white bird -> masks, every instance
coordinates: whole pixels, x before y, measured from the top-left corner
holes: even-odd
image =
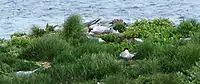
[[[110,28],[106,27],[107,26],[103,26],[96,24],[89,26],[89,29],[91,29],[91,31],[88,31],[93,33],[96,34],[109,33],[110,32]]]
[[[105,42],[102,38],[98,38],[98,42],[103,43]]]
[[[145,42],[141,39],[139,38],[134,38],[135,41],[143,43],[141,42]]]
[[[125,59],[131,59],[137,54],[135,53],[131,54],[130,52],[129,54],[128,48],[125,48],[123,52],[120,54],[120,58]]]
[[[7,44],[4,43],[0,44],[1,47],[5,47],[6,45]]]
[[[191,40],[191,38],[180,38],[182,41],[182,39],[185,40]]]
[[[43,64],[39,66],[43,66],[32,71],[20,71],[16,72],[16,75],[21,76],[25,75],[29,75],[38,71],[44,68],[45,69],[49,68],[50,67],[51,67],[49,62],[44,62],[40,64]]]
[[[95,20],[85,23],[88,27],[88,29],[89,31],[87,32],[92,32],[93,34],[97,34],[110,33],[119,33],[119,32],[113,29],[112,26],[113,23],[107,22],[103,23],[105,22],[97,23],[102,19],[95,19]]]
[[[94,37],[90,35],[86,36],[90,39],[95,40],[99,40],[97,41],[101,43],[106,42],[101,38]]]
[[[16,75],[20,76],[25,75],[29,75],[35,72],[40,70],[40,68],[36,69],[32,71],[20,71],[16,72]]]

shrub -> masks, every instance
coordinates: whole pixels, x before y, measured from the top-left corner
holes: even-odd
[[[17,33],[11,34],[10,36],[11,38],[16,37],[21,37],[26,35],[27,34],[23,32],[19,32]]]
[[[177,46],[172,47],[174,46],[161,47],[164,48],[160,51],[158,51],[163,53],[161,54],[159,54],[155,55],[157,54],[153,55],[157,57],[161,60],[160,63],[162,66],[162,70],[165,72],[171,72],[180,71],[184,71],[189,68],[195,64],[195,62],[199,60],[200,53],[198,52],[200,48],[199,47],[197,44],[186,43],[188,44],[184,45],[175,47]]]
[[[75,56],[79,57],[85,53],[89,53],[93,54],[97,53],[95,54],[100,53],[105,53],[103,52],[110,53],[115,51],[112,49],[112,47],[104,45],[101,44],[96,41],[90,40],[86,40],[88,41],[82,42],[78,47],[77,45],[74,51],[73,50],[74,56]]]
[[[6,75],[8,73],[13,71],[13,68],[7,64],[1,61],[0,62],[0,75]]]
[[[81,38],[85,35],[84,34],[81,30],[83,29],[83,25],[81,21],[81,17],[77,15],[72,15],[70,16],[65,20],[63,25],[64,29],[63,30],[63,34],[65,39],[70,40],[68,39],[72,40],[72,43],[75,42],[77,43],[78,42],[81,40],[83,39]]]
[[[187,73],[186,76],[187,76],[186,79],[188,83],[192,83],[196,84],[200,83],[200,61],[196,62],[194,66],[193,66],[185,72]]]
[[[184,82],[182,77],[181,77],[176,74],[169,74],[155,73],[157,74],[149,75],[140,75],[135,81],[136,84],[188,84]]]
[[[200,36],[200,32],[195,32],[195,33],[191,35],[191,39],[192,43],[197,44],[199,44],[200,42],[200,38],[199,40]]]
[[[113,27],[114,25],[113,29],[116,30],[118,30],[120,33],[124,33],[122,32],[126,31],[126,26],[124,22],[122,21],[124,20],[119,19],[121,20],[115,19],[113,21]]]
[[[36,37],[41,36],[44,34],[45,34],[45,30],[43,29],[38,28],[40,27],[34,26],[31,28],[32,32],[31,35]]]
[[[40,37],[45,34],[50,33],[56,32],[55,31],[55,29],[58,25],[53,26],[55,25],[50,25],[47,23],[45,28],[40,28],[36,26],[34,26],[31,28],[32,32],[30,36],[39,37]]]
[[[198,31],[200,27],[200,23],[196,22],[198,21],[194,19],[187,19],[189,20],[184,20],[179,24],[177,28],[178,30],[177,29],[178,33],[179,33],[183,36],[181,37],[190,37],[190,33],[195,32],[197,32]]]
[[[154,50],[157,49],[158,45],[155,44],[151,41],[153,40],[146,40],[145,42],[141,44],[136,47],[136,51],[137,53],[135,57],[137,59],[141,59],[148,58],[153,55]]]
[[[37,61],[41,60],[45,60],[52,61],[53,58],[59,54],[64,50],[70,48],[70,45],[64,40],[60,39],[58,35],[46,34],[48,35],[45,35],[36,39],[33,39],[33,43],[24,50],[23,51],[20,56],[20,58],[26,59],[29,60],[37,60]]]
[[[31,39],[27,37],[28,38],[24,37],[15,37],[11,39],[6,42],[7,44],[7,46],[12,47],[12,46],[16,46],[18,48],[22,48],[23,47],[24,48],[31,44],[32,40]]]
[[[66,82],[73,83],[73,81],[87,80],[95,78],[101,78],[107,75],[108,74],[116,73],[116,72],[120,71],[120,67],[119,66],[113,58],[111,54],[104,53],[98,54],[86,54],[82,55],[80,59],[77,59],[76,63],[69,63],[56,65],[50,70],[51,76],[55,78],[55,80],[59,80],[61,82]]]
[[[112,42],[116,43],[120,43],[121,41],[121,40],[117,35],[113,34],[107,34],[105,35],[98,36],[101,38],[106,42],[109,43],[107,42],[111,42],[114,43]]]
[[[165,41],[172,38],[176,38],[174,32],[175,34],[175,27],[174,29],[173,24],[170,20],[166,19],[152,19],[154,20],[149,21],[151,20],[142,20],[140,21],[138,20],[129,27],[127,31],[124,32],[125,38],[146,38],[150,37],[154,38],[155,43],[156,42]]]
[[[60,52],[60,54],[58,54],[54,57],[53,62],[55,64],[61,64],[72,63],[76,62],[76,58],[77,59],[81,56],[76,56],[78,55],[82,55],[76,51],[74,50],[76,49],[72,48],[70,49],[66,49]],[[79,54],[74,54],[77,53]]]
[[[155,59],[146,59],[135,62],[137,63],[133,65],[129,65],[129,67],[128,67],[124,70],[124,74],[128,74],[126,75],[133,78],[137,78],[139,75],[146,74],[153,74],[161,71],[160,68],[161,70],[161,66],[159,64],[159,59],[153,58]]]
[[[59,25],[52,26],[54,25],[49,25],[47,22],[45,30],[47,33],[54,32],[56,27]]]

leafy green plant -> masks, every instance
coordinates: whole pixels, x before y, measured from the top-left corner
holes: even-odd
[[[31,44],[32,40],[30,38],[26,37],[15,37],[13,38],[12,38],[6,42],[7,46],[11,46],[9,47],[14,46],[15,46],[19,48],[24,47],[24,48]]]
[[[155,42],[165,41],[172,38],[176,38],[175,33],[175,29],[172,22],[170,20],[166,19],[154,19],[152,20],[142,20],[140,21],[138,20],[129,27],[127,31],[124,32],[124,37],[127,38],[147,38],[151,37],[154,38]]]
[[[18,32],[15,33],[10,35],[11,38],[16,37],[21,37],[26,35],[26,33],[22,32],[20,32],[16,33]]]
[[[47,22],[45,30],[47,33],[52,32],[54,32],[56,27],[59,25],[52,26],[54,25],[49,25]]]
[[[112,42],[116,43],[120,43],[121,41],[121,39],[114,34],[108,34],[99,36],[101,38],[108,43],[109,42],[111,42],[114,43]]]
[[[193,84],[197,83],[196,84],[200,83],[200,61],[197,61],[194,66],[192,66],[189,70],[185,71],[187,72],[186,76],[186,80],[190,83],[195,83]]]
[[[192,19],[187,19],[189,20],[184,20],[178,25],[177,29],[178,33],[179,33],[183,36],[181,37],[190,37],[190,33],[193,32],[197,32],[198,31],[200,27],[200,23],[198,22],[196,21],[198,20]]]
[[[114,19],[113,22],[113,29],[116,30],[117,30],[121,33],[124,33],[122,32],[126,31],[126,26],[122,19],[118,20],[119,19]]]
[[[1,61],[0,62],[0,75],[8,73],[12,71],[13,70],[12,67],[5,63]]]
[[[32,35],[36,37],[41,36],[44,34],[45,34],[45,30],[43,29],[38,28],[40,27],[34,26],[30,29],[32,30]]]

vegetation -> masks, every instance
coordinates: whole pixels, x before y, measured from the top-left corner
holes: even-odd
[[[41,28],[34,26],[32,29],[32,33],[28,34],[20,33],[14,33],[8,41],[0,40],[0,83],[3,84],[70,84],[94,84],[98,81],[104,82],[106,84],[173,84],[196,84],[200,83],[200,47],[200,36],[199,27],[200,23],[195,20],[184,20],[178,25],[174,25],[174,23],[168,19],[139,20],[126,27],[116,27],[120,29],[121,34],[109,34],[98,36],[107,42],[103,44],[95,40],[89,40],[83,31],[84,24],[82,24],[81,17],[77,15],[72,15],[65,20],[61,31],[54,30],[55,26],[47,24],[46,28]],[[43,69],[39,71],[29,75],[20,76],[16,75],[16,71],[29,71],[41,67],[36,62],[51,62],[51,67],[47,69]],[[119,59],[119,55],[124,48],[129,48],[131,53],[135,52],[137,53],[133,61],[124,61]],[[136,38],[141,38],[145,41],[142,43],[132,41],[128,43],[121,41],[125,39],[133,39]],[[184,38],[192,38],[189,40],[184,40]],[[116,24],[123,25],[120,22]]]

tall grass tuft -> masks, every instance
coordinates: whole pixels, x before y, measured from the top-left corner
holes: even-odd
[[[68,51],[66,50],[70,49],[70,45],[64,40],[60,39],[61,38],[57,35],[49,34],[46,35],[45,35],[41,37],[34,39],[32,44],[21,53],[20,58],[26,59],[29,60],[41,61],[42,60],[50,61],[56,56],[62,52],[64,50]]]
[[[88,80],[96,78],[100,79],[109,74],[113,74],[116,73],[121,70],[121,68],[115,60],[111,54],[104,53],[101,53],[97,54],[86,54],[82,55],[80,59],[77,59],[76,63],[70,63],[60,64],[54,65],[52,69],[47,73],[50,73],[53,78],[54,76],[55,80],[59,80],[59,82],[65,82],[72,83],[74,81]]]
[[[80,43],[83,39],[87,38],[86,37],[82,31],[83,27],[84,27],[82,21],[81,22],[81,17],[77,15],[72,15],[70,16],[65,20],[63,25],[64,29],[63,30],[63,34],[64,38],[70,42],[75,45],[78,43]]]
[[[137,63],[129,66],[130,67],[126,67],[126,69],[122,72],[125,74],[129,77],[133,78],[137,78],[139,75],[144,74],[153,74],[159,72],[160,72],[161,66],[159,64],[159,59],[153,58],[155,59],[149,59],[139,60],[135,62]]]
[[[185,79],[179,76],[175,73],[174,75],[174,73],[168,74],[158,73],[154,73],[156,74],[148,75],[150,74],[146,75],[141,75],[135,80],[135,84],[188,84],[182,80]]]
[[[199,31],[200,27],[200,23],[195,19],[187,19],[189,20],[184,20],[178,25],[177,29],[179,29],[176,31],[182,35],[182,37],[190,37],[190,33]]]

